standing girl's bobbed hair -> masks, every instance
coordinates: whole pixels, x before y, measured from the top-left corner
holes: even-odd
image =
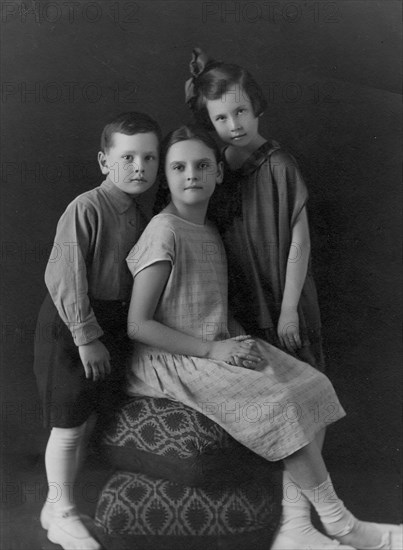
[[[234,64],[229,64],[212,60],[199,48],[195,48],[192,55],[192,59],[190,63],[190,71],[192,75],[185,85],[185,100],[192,111],[196,121],[208,130],[214,129],[209,117],[206,105],[208,100],[216,100],[223,96],[233,85],[239,85],[241,89],[245,94],[252,104],[255,116],[260,116],[264,111],[267,105],[267,102],[260,87],[249,72],[238,65]]]

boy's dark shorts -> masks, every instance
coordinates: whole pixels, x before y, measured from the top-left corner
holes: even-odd
[[[132,345],[127,335],[128,302],[91,300],[96,319],[105,333],[100,339],[110,352],[112,372],[102,381],[95,382],[91,379],[86,379],[84,369],[76,346],[69,330],[58,314],[50,295],[46,296],[40,311],[35,334],[34,370],[43,407],[43,423],[45,427],[71,428],[83,424],[94,411],[107,418],[111,416],[122,398],[126,364]]]

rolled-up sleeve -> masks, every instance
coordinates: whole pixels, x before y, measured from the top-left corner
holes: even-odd
[[[58,254],[53,254],[48,261],[45,273],[45,283],[61,318],[68,327],[77,346],[86,344],[102,336],[103,332],[97,321],[91,306],[88,291],[88,285],[87,262],[92,261],[89,257],[96,231],[97,220],[96,212],[87,204],[83,204],[76,200],[70,204],[60,219],[57,228],[54,247]]]

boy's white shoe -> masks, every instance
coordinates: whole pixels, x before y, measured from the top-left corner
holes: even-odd
[[[65,550],[101,550],[101,546],[92,536],[85,526],[77,512],[74,510],[64,512],[61,516],[54,516],[49,526],[47,537],[52,543],[59,544]]]
[[[43,529],[48,530],[50,525],[52,521],[55,516],[52,504],[46,501],[41,511],[40,516],[40,522]],[[91,519],[89,515],[78,513],[79,516],[84,524],[91,521]]]

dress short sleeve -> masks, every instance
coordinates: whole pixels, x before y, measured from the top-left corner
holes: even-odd
[[[296,161],[291,155],[280,149],[272,153],[270,161],[272,174],[277,186],[279,194],[279,201],[280,205],[287,205],[287,213],[289,226],[293,227],[300,213],[308,200],[308,191],[304,180]]]
[[[135,245],[129,253],[126,259],[127,264],[130,271],[134,277],[141,271],[147,267],[159,261],[169,261],[173,266],[175,262],[175,233],[169,221],[162,216],[157,215],[152,219]]]

